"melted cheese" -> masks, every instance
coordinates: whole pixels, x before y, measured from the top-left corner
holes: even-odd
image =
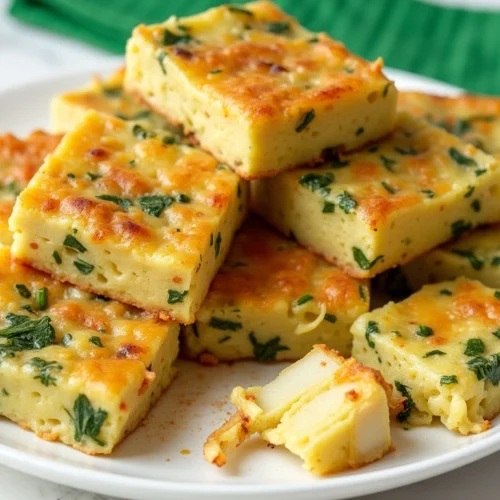
[[[409,112],[415,116],[426,117],[429,121],[450,131],[465,141],[473,144],[485,151],[496,156],[500,155],[500,99],[493,97],[466,95],[455,97],[448,97],[417,93],[408,92],[399,94],[398,107]]]
[[[46,155],[52,152],[60,141],[61,137],[57,135],[50,135],[42,131],[34,131],[24,141],[10,134],[0,136],[0,244],[10,245],[12,241],[12,236],[8,229],[8,222],[16,197],[26,186],[32,177],[41,165]]]
[[[205,295],[211,279],[227,253],[233,234],[245,212],[246,206],[246,184],[204,151],[173,143],[172,135],[144,129],[141,125],[127,122],[90,111],[77,128],[66,135],[60,145],[19,198],[10,222],[14,235],[13,255],[18,259],[89,290],[95,291],[188,323],[194,321],[194,315]],[[77,239],[83,248],[63,244],[68,236]],[[62,256],[60,265],[54,257],[54,251]]]
[[[0,248],[0,329],[11,326],[8,313],[24,316],[34,321],[47,316],[54,331],[53,339],[45,347],[21,350],[8,348],[13,338],[0,337],[0,413],[45,439],[61,441],[87,453],[110,453],[114,446],[128,433],[132,431],[174,376],[176,370],[171,366],[178,353],[178,324],[159,321],[150,314],[113,301],[106,300],[53,280],[49,276],[11,262],[9,249]],[[69,414],[75,417],[75,402],[82,397],[86,398],[95,411],[102,410],[107,414],[96,436],[79,435]],[[38,290],[47,289],[47,303],[42,305],[35,299]]]
[[[148,102],[153,108],[173,122],[182,124],[187,131],[193,132],[203,147],[238,171],[245,178],[268,176],[300,164],[318,161],[324,149],[342,144],[350,150],[387,134],[393,125],[396,99],[395,86],[383,76],[381,60],[369,63],[348,52],[344,46],[326,35],[309,32],[270,2],[260,1],[239,6],[223,5],[194,16],[183,18],[172,17],[162,24],[136,27],[127,47],[126,88]]]
[[[285,234],[293,234],[299,242],[337,264],[352,276],[370,277],[398,264],[404,263],[457,234],[479,224],[499,221],[500,205],[497,194],[500,184],[500,163],[470,144],[465,145],[452,135],[405,114],[401,113],[393,133],[385,140],[350,155],[334,155],[332,160],[324,166],[314,169],[299,169],[268,179],[252,182],[252,202],[255,210],[265,219]],[[471,188],[482,209],[476,211],[466,195]]]
[[[105,79],[99,76],[95,76],[86,88],[63,93],[54,97],[51,102],[50,109],[51,129],[58,133],[66,132],[74,128],[83,118],[88,110],[93,110],[112,115],[125,120],[143,121],[157,128],[169,128],[164,120],[134,97],[126,93],[123,88],[125,69],[121,67]]]
[[[369,287],[366,281],[351,278],[338,269],[292,241],[277,235],[256,219],[249,219],[236,236],[228,257],[212,283],[208,294],[197,316],[196,324],[184,330],[187,357],[195,358],[207,352],[222,360],[231,360],[256,357],[261,360],[284,359],[297,359],[303,356],[317,343],[323,343],[345,355],[350,355],[351,337],[349,331],[351,323],[369,308]],[[256,343],[263,345],[273,341],[278,337],[281,348],[267,356],[262,356]]]
[[[500,300],[497,292],[476,281],[460,278],[456,280],[427,286],[399,304],[390,303],[383,307],[361,316],[352,327],[354,338],[353,355],[369,366],[379,369],[387,380],[397,387],[398,383],[406,386],[416,406],[411,411],[410,423],[429,423],[432,417],[437,417],[450,429],[465,434],[481,432],[489,428],[489,420],[500,412],[500,387],[485,379],[480,380],[469,364],[477,356],[488,357],[500,352],[500,341],[496,335],[500,319]],[[483,345],[478,350],[466,353],[471,338]]]
[[[225,453],[254,433],[259,433],[262,438],[275,445],[283,445],[304,460],[304,467],[315,474],[322,475],[369,463],[380,458],[390,450],[391,442],[389,422],[389,406],[400,403],[391,399],[391,388],[384,382],[379,373],[361,365],[352,358],[347,361],[337,354],[323,346],[316,345],[306,356],[281,372],[276,379],[264,386],[245,389],[238,387],[233,390],[232,400],[239,412],[207,439],[204,450],[206,460],[219,466],[224,465],[226,461]]]

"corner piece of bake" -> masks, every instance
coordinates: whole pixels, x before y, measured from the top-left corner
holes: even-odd
[[[473,229],[479,225],[500,221],[500,161],[486,154],[473,145],[461,142],[457,137],[420,119],[415,118],[402,111],[398,116],[395,129],[388,137],[357,152],[346,155],[336,154],[323,166],[313,169],[299,169],[283,173],[271,179],[262,179],[252,182],[252,208],[268,222],[286,235],[293,235],[299,242],[337,265],[351,276],[362,278],[372,277],[392,267],[406,263],[444,242]]]
[[[228,252],[233,236],[246,212],[247,185],[232,171],[201,150],[176,143],[176,138],[165,131],[148,129],[140,124],[89,111],[77,127],[65,135],[59,146],[48,158],[18,199],[9,223],[14,234],[13,255],[17,260],[49,273],[57,279],[69,282],[83,288],[159,314],[162,318],[191,323],[206,294],[210,283]]]
[[[172,17],[163,23],[149,26],[139,25],[134,31],[127,45],[125,87],[174,124],[181,124],[187,133],[192,133],[201,146],[247,179],[271,176],[300,165],[318,162],[326,149],[340,146],[348,150],[355,149],[388,133],[394,125],[397,92],[393,83],[384,76],[382,59],[370,63],[352,54],[339,42],[322,33],[311,33],[271,2],[259,1],[240,5],[221,5],[194,16],[183,18]]]
[[[228,257],[216,276],[193,324],[183,328],[184,354],[188,357],[203,362],[207,353],[223,361],[254,358],[259,361],[296,360],[307,354],[314,344],[324,344],[345,356],[350,356],[352,341],[350,327],[356,318],[369,310],[370,290],[368,281],[349,277],[338,268],[298,245],[295,241],[287,239],[276,233],[256,218],[247,220],[235,237]]]
[[[490,427],[490,420],[500,412],[500,291],[486,287],[479,282],[463,278],[457,280],[428,285],[402,302],[388,304],[358,318],[351,330],[354,336],[353,355],[367,365],[380,370],[385,379],[394,386],[399,393],[408,399],[405,409],[398,417],[400,421],[418,424],[428,424],[436,416],[449,429],[465,434],[484,432]]]
[[[179,325],[158,320],[150,314],[55,281],[50,276],[12,262],[9,249],[1,245],[0,250],[0,414],[49,441],[60,441],[88,454],[109,454],[115,445],[136,427],[174,377],[176,370],[172,365],[177,356]]]
[[[390,414],[399,409],[402,401],[391,398],[392,387],[385,383],[379,372],[361,365],[353,358],[346,360],[337,353],[321,345],[316,345],[305,357],[283,370],[276,379],[262,387],[234,388],[231,400],[239,411],[208,438],[204,447],[205,460],[220,466],[226,463],[228,453],[256,432],[270,444],[283,445],[303,460],[305,469],[317,475],[323,475],[361,466],[381,458],[391,449]]]

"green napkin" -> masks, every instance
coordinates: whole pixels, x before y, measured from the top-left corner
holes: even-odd
[[[276,0],[281,7],[299,19],[305,26],[314,31],[325,31],[346,44],[349,49],[369,59],[384,56],[386,65],[432,77],[463,87],[474,92],[500,94],[500,12],[482,12],[436,6],[412,0]],[[213,0],[14,0],[10,9],[11,14],[21,20],[80,39],[114,53],[123,53],[125,42],[136,24],[159,22],[174,14],[181,16],[193,14],[220,3]]]

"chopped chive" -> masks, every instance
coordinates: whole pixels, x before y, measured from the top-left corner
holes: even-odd
[[[315,112],[313,108],[305,113],[299,121],[298,125],[296,126],[295,131],[298,133],[302,132],[307,126],[311,123],[315,116]]]
[[[307,293],[296,300],[295,303],[296,306],[300,306],[312,300],[313,300],[313,296],[311,294]]]
[[[60,255],[58,251],[54,251],[53,253],[53,257],[56,263],[56,264],[60,265],[62,262],[61,256]]]
[[[39,311],[43,311],[47,309],[48,303],[48,289],[45,287],[38,289],[35,294],[35,301],[37,308]]]
[[[73,235],[67,234],[63,242],[63,245],[68,248],[74,249],[80,253],[84,253],[87,251],[86,247],[79,242]]]
[[[15,288],[18,294],[22,297],[27,299],[31,297],[31,293],[28,289],[24,284],[15,284]]]

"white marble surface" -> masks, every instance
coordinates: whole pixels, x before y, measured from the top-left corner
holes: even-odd
[[[112,62],[119,63],[120,59],[74,41],[20,24],[8,18],[5,12],[7,0],[0,0],[0,89],[9,87],[28,81],[67,71],[98,68]],[[438,498],[442,500],[468,500],[479,493],[482,497],[496,496],[500,485],[500,479],[497,472],[500,466],[500,452],[477,463],[434,479],[404,488],[362,498],[365,500],[394,500],[398,499],[413,500],[423,498]],[[111,500],[111,498],[84,492],[53,484],[41,479],[30,477],[0,465],[0,500]]]

